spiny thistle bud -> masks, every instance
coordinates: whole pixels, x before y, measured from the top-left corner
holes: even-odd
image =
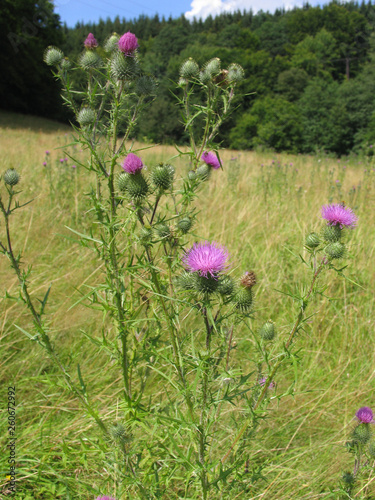
[[[349,472],[345,472],[344,474],[343,472],[342,478],[343,482],[347,484],[353,484],[355,482],[355,478],[353,474]]]
[[[86,70],[99,68],[102,64],[102,60],[99,55],[95,52],[90,50],[86,50],[83,54],[82,53],[79,59],[79,64],[82,68]]]
[[[149,188],[147,182],[141,173],[131,174],[124,172],[119,175],[117,182],[118,187],[120,191],[127,193],[129,197],[136,201],[139,200],[147,195]]]
[[[342,230],[340,226],[341,225],[328,225],[324,227],[323,234],[324,239],[329,242],[336,242],[340,240],[342,235]]]
[[[207,277],[198,274],[196,277],[196,281],[195,288],[198,292],[206,294],[211,294],[217,291],[217,290],[219,286],[219,280],[211,275],[207,275]]]
[[[180,69],[180,76],[185,79],[187,80],[192,79],[197,77],[199,73],[199,67],[197,63],[191,58],[187,59],[182,65]]]
[[[199,79],[202,84],[207,85],[211,80],[211,74],[204,70],[202,71],[201,71],[199,75]]]
[[[88,107],[83,107],[78,114],[77,119],[77,120],[80,124],[83,127],[89,125],[95,122],[96,116],[95,111]]]
[[[343,257],[345,253],[346,248],[344,244],[338,241],[336,242],[330,243],[325,249],[326,254],[332,259],[339,259]]]
[[[234,290],[234,283],[232,279],[228,276],[223,276],[219,281],[219,285],[217,290],[221,295],[228,296],[232,295],[232,294]]]
[[[245,288],[251,289],[257,282],[256,276],[254,272],[252,271],[247,271],[241,279],[241,285]]]
[[[370,424],[366,423],[360,423],[354,430],[352,436],[354,440],[362,444],[365,444],[370,440],[372,432],[371,434]]]
[[[64,58],[63,58],[60,65],[63,70],[69,70],[71,68],[71,64],[70,60],[66,57]]]
[[[218,75],[221,71],[221,63],[219,58],[213,58],[205,64],[204,69],[205,72],[212,78]]]
[[[274,323],[270,320],[265,323],[264,323],[259,332],[260,337],[264,340],[266,341],[270,341],[274,339],[275,335],[275,330]]]
[[[155,81],[152,77],[146,76],[142,76],[136,80],[136,85],[135,91],[138,96],[140,96],[147,97],[155,94],[156,89],[156,85]]]
[[[179,220],[177,224],[177,228],[184,234],[188,233],[191,228],[193,224],[193,219],[187,216]]]
[[[244,72],[243,68],[239,64],[233,63],[229,65],[228,70],[228,78],[227,78],[230,83],[238,83],[244,79]]]
[[[118,80],[134,80],[139,74],[140,70],[138,60],[136,57],[125,57],[122,52],[118,52],[113,54],[110,64],[111,73],[114,78]]]
[[[197,274],[193,273],[184,272],[183,274],[177,277],[176,282],[177,286],[183,290],[194,290],[196,287],[196,275]]]
[[[151,175],[151,179],[154,185],[159,189],[166,190],[170,188],[173,181],[174,173],[174,169],[169,165],[161,164],[152,171]]]
[[[311,249],[315,248],[319,246],[320,242],[319,236],[314,232],[313,232],[308,235],[307,236],[305,242],[306,247],[307,247]]]
[[[55,47],[51,46],[49,47],[48,47],[44,54],[44,60],[47,65],[51,66],[55,66],[59,64],[62,60],[64,57],[64,55],[62,51]]]
[[[125,427],[120,423],[116,423],[109,427],[110,434],[112,438],[116,441],[121,443],[125,443],[128,439],[128,438]]]
[[[186,86],[188,83],[188,81],[187,80],[183,78],[179,78],[178,85],[178,86],[182,88]]]
[[[251,289],[247,288],[243,288],[241,287],[237,292],[234,298],[236,306],[237,309],[242,312],[248,312],[252,309],[253,303],[253,294]]]
[[[104,45],[104,49],[107,53],[108,52],[112,53],[113,51],[118,49],[118,45],[119,37],[116,33],[114,33],[105,41]]]
[[[139,240],[142,245],[146,246],[150,246],[152,242],[153,232],[152,228],[150,227],[142,226],[139,233]]]
[[[171,230],[169,226],[167,224],[163,223],[161,224],[160,224],[156,227],[156,231],[160,239],[165,239],[171,236]]]
[[[194,170],[190,170],[188,173],[188,176],[189,180],[195,180],[197,176],[196,172]]]
[[[209,178],[211,173],[211,169],[209,165],[205,164],[204,164],[200,166],[199,166],[196,171],[196,175],[200,180],[205,181]]]
[[[12,168],[7,170],[6,171],[4,174],[4,181],[7,185],[12,186],[13,186],[17,185],[20,179],[20,175],[18,173],[15,169]]]

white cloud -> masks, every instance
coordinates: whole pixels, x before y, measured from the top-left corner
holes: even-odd
[[[275,9],[283,7],[287,9],[293,8],[295,6],[302,6],[302,1],[298,0],[289,0],[285,1],[281,0],[192,0],[191,5],[191,9],[185,13],[186,19],[200,18],[204,19],[209,15],[214,16],[224,12],[231,12],[239,10],[253,11],[255,13],[260,10],[273,12]]]

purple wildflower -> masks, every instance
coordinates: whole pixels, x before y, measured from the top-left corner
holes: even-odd
[[[66,158],[65,156],[64,161],[67,162],[68,160],[67,156]]]
[[[48,150],[46,150],[45,153],[47,156],[50,155],[50,151]]]
[[[323,219],[327,220],[328,225],[340,225],[341,228],[345,227],[349,227],[353,228],[356,224],[357,218],[353,211],[350,208],[340,204],[330,204],[332,205],[323,206],[321,212]]]
[[[63,163],[64,161],[64,159],[62,157],[60,160],[60,163]]]
[[[92,33],[89,33],[84,43],[84,46],[88,49],[92,49],[97,47],[98,45],[97,41]]]
[[[362,407],[356,412],[356,416],[358,420],[362,423],[374,423],[373,414],[372,410],[368,407]]]
[[[133,56],[135,51],[139,47],[137,38],[134,34],[129,31],[129,32],[126,33],[119,39],[118,44],[119,50],[125,54],[127,56]]]
[[[267,378],[268,377],[263,377],[258,381],[260,382],[258,382],[260,386],[264,386],[266,382]],[[274,389],[276,384],[275,383],[274,381],[271,381],[268,387],[268,389]]]
[[[100,496],[99,498],[98,496],[96,500],[117,500],[113,497],[105,496]]]
[[[43,164],[43,166],[47,166],[47,162],[44,161]]]
[[[143,163],[141,159],[133,153],[129,153],[123,163],[122,168],[129,174],[135,174],[141,171],[143,167]]]
[[[210,243],[206,241],[202,243],[195,243],[191,249],[187,252],[182,259],[187,270],[191,272],[198,272],[200,276],[207,278],[209,273],[213,278],[217,278],[218,273],[227,269],[228,267],[227,261],[229,256],[226,248],[215,242]]]
[[[72,165],[72,167],[71,165],[72,169],[76,169],[76,165]]]
[[[219,169],[221,165],[215,153],[206,151],[202,154],[201,158],[205,163],[215,169]]]

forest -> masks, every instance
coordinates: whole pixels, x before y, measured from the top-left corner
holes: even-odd
[[[169,144],[173,143],[184,144],[188,139],[177,107],[179,71],[181,64],[191,56],[200,65],[212,58],[219,57],[224,68],[234,61],[244,68],[245,76],[238,93],[244,96],[235,103],[234,110],[221,129],[219,140],[223,147],[245,150],[261,148],[305,154],[320,152],[339,156],[362,152],[371,154],[375,135],[375,7],[370,3],[332,3],[314,7],[308,4],[291,10],[278,9],[274,13],[242,11],[188,21],[183,15],[179,19],[141,16],[132,20],[120,18],[101,20],[94,24],[79,23],[73,28],[67,28],[53,11],[53,5],[47,1],[20,0],[16,2],[5,0],[1,6],[0,29],[1,46],[8,48],[0,53],[0,71],[8,77],[0,82],[3,109],[53,118],[67,122],[74,119],[56,97],[60,90],[42,60],[46,46],[53,45],[60,47],[68,58],[75,60],[84,49],[83,43],[88,34],[93,33],[101,46],[113,32],[120,34],[130,31],[137,35],[144,74],[156,76],[157,94],[134,132],[134,138],[142,141]],[[74,83],[79,87],[81,78],[77,72]]]

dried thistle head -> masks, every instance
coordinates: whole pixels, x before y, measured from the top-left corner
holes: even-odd
[[[241,279],[241,285],[245,288],[251,289],[257,282],[257,279],[255,273],[252,271],[247,271]]]

